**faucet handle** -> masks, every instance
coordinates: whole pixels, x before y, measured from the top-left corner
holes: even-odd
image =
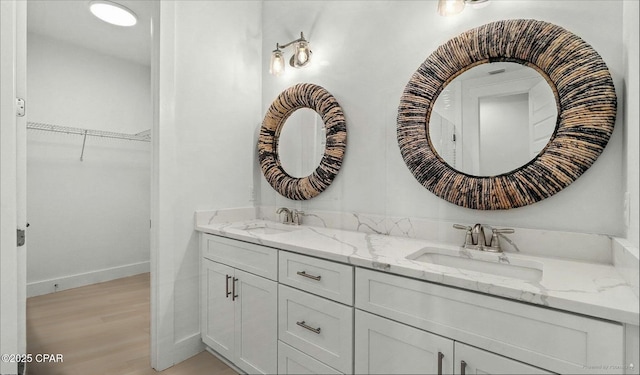
[[[467,231],[466,232],[465,238],[464,242],[463,247],[467,248],[466,247],[473,244],[472,233],[472,227],[459,224],[453,224],[453,228],[463,230]]]
[[[473,229],[471,228],[473,227],[464,225],[458,224],[453,224],[453,228],[458,229],[470,231]]]
[[[511,234],[515,233],[515,230],[511,228],[492,228],[492,233],[501,234]]]
[[[502,252],[499,239],[501,237],[503,238],[510,244],[519,252],[520,251],[513,241],[503,234],[511,234],[515,233],[515,230],[510,228],[492,228],[492,234],[490,243],[488,251],[498,252]]]
[[[293,222],[296,225],[300,225],[302,222],[302,216],[304,216],[304,211],[294,209],[292,214]]]

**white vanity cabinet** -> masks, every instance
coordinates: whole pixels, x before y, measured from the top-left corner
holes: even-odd
[[[251,258],[245,255],[255,251],[257,246],[203,234],[201,247],[203,252],[201,282],[201,333],[203,342],[247,373],[261,373],[270,374],[277,373],[277,282],[229,265],[213,261],[209,258],[221,259],[240,267],[249,262],[251,271],[261,270],[262,275],[277,275],[277,249],[257,249],[258,250],[270,250],[274,258],[271,262],[251,263]],[[234,258],[234,252],[241,256]],[[273,265],[271,270],[269,264]]]
[[[327,260],[260,245],[202,233],[201,238],[202,265],[201,284],[201,330],[204,343],[246,373],[311,374],[476,374],[550,374],[555,373],[596,374],[617,373],[624,367],[625,337],[623,324],[608,321],[394,274]],[[528,285],[524,285],[522,300],[526,301]]]
[[[353,369],[353,267],[346,265],[292,253],[281,251],[279,255],[279,286],[278,337],[280,341],[279,360],[279,373],[284,374],[313,373],[317,374],[336,373],[351,374]]]
[[[444,353],[445,364],[449,367],[449,360],[453,358],[453,372],[442,371],[446,373],[461,373],[461,361],[466,362],[466,372],[484,371],[488,373],[550,373],[540,369],[561,373],[615,373],[623,365],[624,341],[623,327],[619,324],[563,312],[385,273],[358,268],[356,272],[356,308],[397,321],[403,330],[414,333],[396,337],[387,333],[375,331],[392,323],[371,323],[360,312],[356,316],[356,372],[374,371],[371,359],[362,353],[367,352],[366,345],[375,347],[375,353],[410,350],[412,344],[403,338],[415,336],[420,348],[431,360],[414,368],[409,364],[405,372],[418,371],[421,366],[433,368],[433,363],[441,344],[436,344],[435,334],[451,340],[454,347],[453,354]],[[372,342],[371,336],[386,334],[386,338]],[[431,332],[432,336],[422,335],[410,329]]]

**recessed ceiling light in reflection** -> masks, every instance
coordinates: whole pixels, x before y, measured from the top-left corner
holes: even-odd
[[[118,26],[134,26],[137,22],[137,18],[134,12],[127,8],[119,4],[110,1],[102,0],[94,0],[89,3],[89,7],[92,14],[103,21]]]

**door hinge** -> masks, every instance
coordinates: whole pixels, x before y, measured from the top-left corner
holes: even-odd
[[[24,117],[25,115],[25,100],[21,98],[16,98],[16,116],[19,117]]]
[[[25,245],[26,239],[26,233],[25,229],[17,229],[17,247],[20,247]]]

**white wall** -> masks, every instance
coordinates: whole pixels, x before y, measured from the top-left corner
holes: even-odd
[[[194,210],[216,207],[251,207],[250,194],[256,161],[253,145],[256,141],[254,132],[261,119],[261,1],[177,1],[161,3],[159,95],[160,114],[157,149],[154,153],[157,183],[158,214],[153,229],[158,255],[153,261],[159,268],[158,278],[152,281],[152,292],[158,315],[152,327],[158,340],[157,346],[153,348],[152,357],[156,369],[160,370],[189,357],[202,349],[199,328],[199,256],[198,237],[194,229]]]
[[[149,129],[151,124],[150,95],[150,69],[148,65],[143,65],[56,40],[40,34],[28,33],[28,78],[29,88],[34,87],[29,93],[29,121],[127,133],[136,133]]]
[[[263,15],[263,82],[262,115],[281,90],[299,82],[311,82],[323,86],[337,98],[347,118],[348,145],[342,169],[331,187],[318,197],[301,204],[278,196],[262,177],[258,178],[262,204],[278,206],[298,206],[306,210],[317,209],[429,218],[466,223],[482,222],[496,225],[622,235],[622,186],[624,173],[621,166],[623,143],[622,112],[618,117],[614,133],[606,149],[593,166],[573,184],[556,195],[533,205],[507,211],[489,212],[466,209],[441,200],[421,186],[413,177],[401,158],[396,139],[396,115],[401,93],[413,73],[429,54],[449,39],[468,29],[496,20],[518,18],[532,18],[555,23],[582,37],[600,54],[610,69],[620,99],[623,95],[622,26],[622,3],[615,1],[582,1],[579,6],[570,1],[505,1],[493,1],[487,8],[478,10],[468,9],[456,17],[441,17],[436,13],[436,1],[265,1]],[[312,46],[314,60],[309,68],[295,70],[289,67],[283,77],[268,75],[269,52],[277,42],[286,42],[298,36],[300,31],[304,32]]]
[[[29,242],[27,278],[29,296],[52,292],[56,283],[59,290],[149,271],[149,231],[150,143],[87,137],[84,153],[84,161],[80,161],[83,138],[79,136],[29,130],[27,151]],[[34,122],[127,133],[136,133],[151,128],[150,67],[112,57],[36,34],[29,33],[27,42],[28,96],[28,120]]]
[[[639,215],[639,152],[640,148],[639,141],[639,126],[640,120],[638,105],[640,101],[639,50],[639,2],[634,0],[624,0],[623,5],[624,16],[623,21],[623,43],[624,65],[625,96],[624,117],[625,129],[624,136],[626,176],[626,187],[625,191],[629,193],[630,202],[628,215],[630,223],[626,229],[626,236],[635,247],[639,248],[639,234],[640,228]]]

